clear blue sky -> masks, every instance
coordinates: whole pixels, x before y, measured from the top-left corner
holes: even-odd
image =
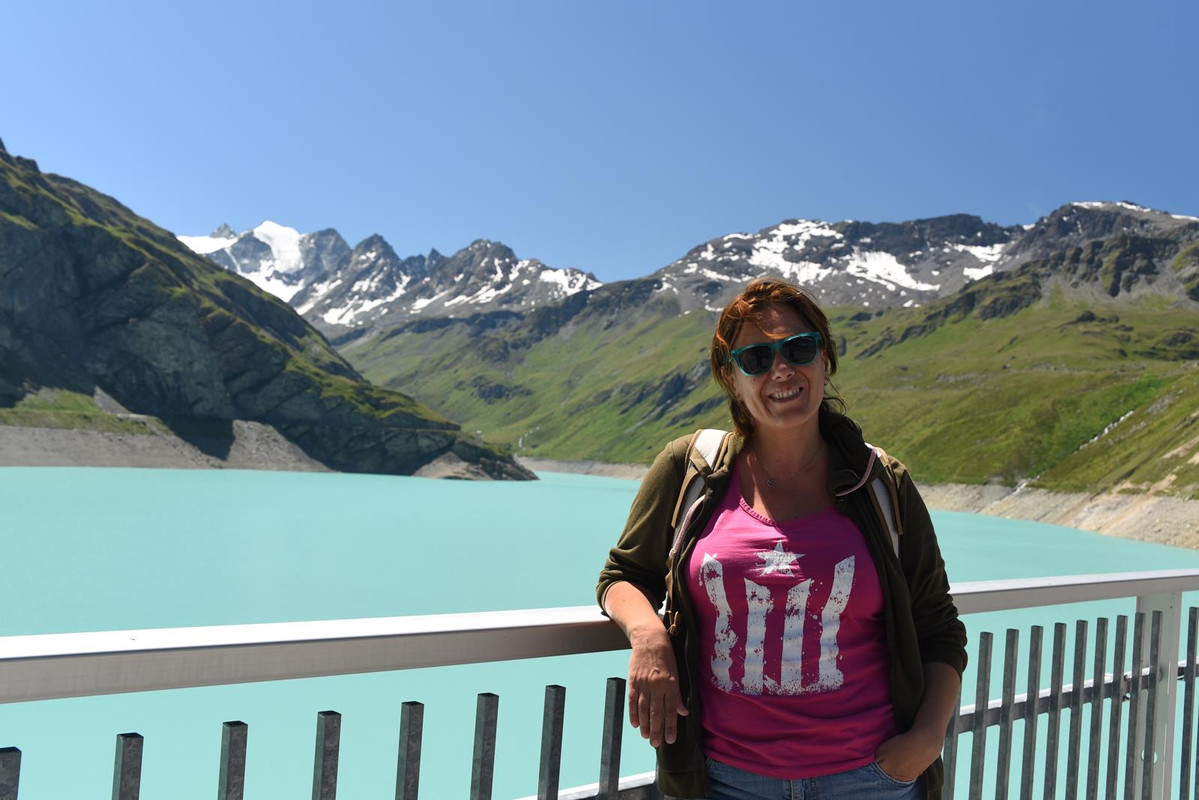
[[[859,0],[766,2],[427,0],[423,2],[110,2],[5,2],[0,52],[0,135],[9,151],[98,188],[175,233],[205,234],[224,221],[241,231],[268,219],[306,231],[335,226],[351,243],[379,232],[404,256],[436,248],[448,254],[480,237],[504,241],[521,256],[595,272],[604,281],[649,274],[705,240],[734,231],[754,231],[794,217],[896,221],[964,211],[1003,224],[1027,223],[1071,200],[1126,200],[1177,213],[1199,215],[1199,4],[1193,0],[1145,3],[1096,1],[910,2]]]

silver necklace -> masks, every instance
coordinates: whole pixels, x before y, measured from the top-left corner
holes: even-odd
[[[776,480],[765,467],[759,456],[754,452],[756,464],[766,478],[766,484],[767,488],[774,488],[780,483],[793,480],[805,471],[815,460],[820,455],[823,445],[817,447],[811,456],[792,474]]]

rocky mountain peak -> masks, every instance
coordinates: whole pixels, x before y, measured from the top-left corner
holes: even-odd
[[[233,239],[237,237],[237,234],[228,223],[223,223],[210,234],[209,233],[210,238],[219,239]]]
[[[382,253],[398,259],[393,249],[387,241],[379,233],[373,233],[353,248],[353,252],[357,253],[372,250],[378,250]]]
[[[501,242],[495,242],[484,239],[480,239],[473,242],[461,251],[455,257],[461,256],[461,260],[466,263],[477,264],[484,264],[490,259],[497,263],[511,263],[517,261],[516,253],[509,247]]]
[[[1188,225],[1199,225],[1199,219],[1173,215],[1126,201],[1115,202],[1095,201],[1069,203],[1041,218],[1024,232],[1009,254],[1017,264],[1113,237],[1129,237],[1152,238],[1167,236]]]

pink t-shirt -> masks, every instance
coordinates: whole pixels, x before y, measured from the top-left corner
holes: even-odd
[[[699,694],[706,755],[734,767],[781,779],[797,779],[837,773],[870,764],[878,745],[896,732],[889,695],[889,657],[885,642],[882,590],[864,539],[854,523],[831,506],[811,516],[777,523],[755,512],[742,498],[736,468],[728,491],[693,549],[685,575],[696,616],[700,642]]]

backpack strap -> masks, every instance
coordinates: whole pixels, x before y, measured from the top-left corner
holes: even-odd
[[[711,473],[717,463],[721,449],[727,435],[726,431],[715,429],[701,429],[694,435],[688,448],[686,470],[672,517],[672,524],[677,531],[701,493],[704,483],[702,479]]]
[[[838,498],[861,488],[869,482],[876,506],[887,530],[893,549],[898,558],[900,551],[900,537],[902,533],[902,524],[898,509],[897,492],[894,474],[884,458],[885,452],[881,448],[866,443],[870,450],[870,456],[861,480],[854,486],[837,494]],[[881,461],[884,474],[871,478],[876,461]]]
[[[678,633],[679,615],[674,609],[673,565],[681,549],[685,534],[702,502],[707,476],[712,473],[729,436],[727,431],[716,429],[700,429],[693,437],[687,451],[685,472],[672,517],[674,531],[666,562],[666,605],[664,618],[671,635]]]

